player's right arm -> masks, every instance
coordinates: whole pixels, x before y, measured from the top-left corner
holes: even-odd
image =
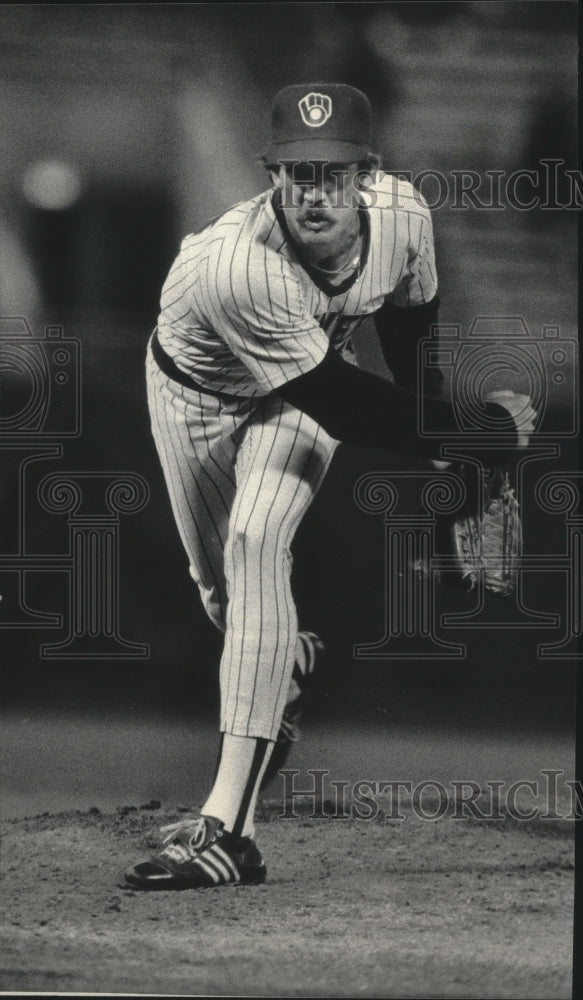
[[[441,441],[420,435],[418,423],[418,394],[346,363],[331,348],[322,362],[306,374],[292,380],[279,388],[278,393],[288,402],[311,416],[334,438],[349,444],[379,447],[391,451],[438,459],[441,453]],[[424,402],[424,418],[428,425],[443,427],[444,437],[460,435],[453,404],[445,400],[426,398]],[[524,447],[528,439],[528,431],[525,426],[520,441],[517,427],[514,433],[506,434],[504,452],[476,449],[476,457],[488,465],[504,461],[508,455],[507,448]],[[525,408],[525,398],[514,394],[514,407],[495,402],[487,402],[484,408],[484,425],[507,419],[513,408],[516,414]]]

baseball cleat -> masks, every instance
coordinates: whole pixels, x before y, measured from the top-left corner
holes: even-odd
[[[306,705],[310,686],[318,659],[325,651],[324,643],[318,635],[312,632],[298,632],[298,654],[294,667],[287,700],[275,745],[262,779],[260,789],[265,788],[274,778],[286,762],[292,746],[300,737],[298,722]]]
[[[124,873],[122,887],[143,890],[178,890],[208,888],[240,884],[260,884],[265,881],[266,869],[263,859],[254,841],[248,837],[236,837],[224,830],[222,822],[212,817],[202,816],[196,819],[186,820],[161,828],[163,836],[163,849],[149,859],[135,865]]]

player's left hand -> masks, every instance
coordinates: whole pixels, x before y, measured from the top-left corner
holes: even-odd
[[[532,406],[530,396],[509,390],[497,390],[489,393],[486,397],[486,402],[492,402],[502,406],[510,413],[516,425],[518,433],[518,449],[529,447],[530,435],[534,432],[537,413]]]

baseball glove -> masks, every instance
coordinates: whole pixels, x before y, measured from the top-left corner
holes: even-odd
[[[517,572],[522,552],[522,527],[517,500],[508,473],[497,467],[480,471],[477,491],[469,491],[469,502],[456,518],[449,523],[450,554],[453,558],[453,571],[459,583],[466,589],[473,590],[481,578],[487,591],[507,597],[512,593],[516,585]],[[443,574],[443,582],[452,584]]]
[[[522,529],[518,502],[508,474],[498,467],[474,472],[471,479],[466,468],[462,466],[458,470],[466,482],[468,496],[464,507],[449,518],[438,518],[436,526],[436,544],[439,560],[444,568],[439,571],[438,577],[445,586],[454,589],[473,590],[481,580],[486,590],[501,596],[510,596],[515,588],[522,547]],[[417,567],[424,571],[427,567]]]

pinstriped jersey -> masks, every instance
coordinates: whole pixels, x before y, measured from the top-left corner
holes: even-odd
[[[361,219],[365,230],[361,266],[352,279],[333,289],[312,268],[303,266],[286,234],[285,222],[272,189],[231,208],[199,233],[186,236],[163,287],[158,328],[159,342],[176,365],[203,387],[237,396],[262,396],[315,367],[323,360],[331,344],[348,360],[354,360],[350,337],[363,318],[379,309],[387,298],[399,307],[417,306],[432,300],[437,291],[432,222],[426,203],[410,183],[382,172],[362,195]]]

